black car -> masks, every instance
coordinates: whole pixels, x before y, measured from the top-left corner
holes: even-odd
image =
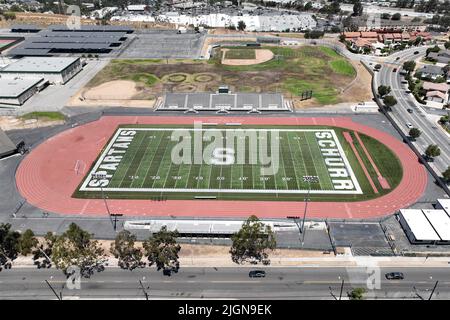
[[[404,274],[400,272],[389,272],[391,273],[386,273],[385,275],[386,279],[391,280],[403,280],[404,278]]]
[[[413,110],[409,108],[407,109],[408,113],[413,113]]]
[[[397,68],[395,68],[394,67],[393,72],[397,72]]]
[[[167,268],[163,269],[163,275],[166,276],[171,276],[172,272],[172,270],[170,269],[165,269]]]
[[[418,52],[420,51],[415,51],[414,53],[415,55],[420,53]]]
[[[249,277],[252,278],[262,278],[266,276],[266,275],[265,271],[261,270],[253,270],[249,272]]]

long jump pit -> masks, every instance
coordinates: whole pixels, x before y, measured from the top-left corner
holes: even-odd
[[[415,155],[405,144],[388,134],[353,121],[349,118],[215,117],[105,116],[96,121],[69,129],[50,138],[33,149],[20,164],[16,173],[17,188],[27,202],[45,211],[64,215],[87,216],[105,216],[109,212],[130,216],[227,217],[246,217],[254,215],[264,218],[283,218],[302,215],[307,204],[307,218],[329,218],[362,219],[386,216],[417,201],[424,191],[427,183],[427,174]]]

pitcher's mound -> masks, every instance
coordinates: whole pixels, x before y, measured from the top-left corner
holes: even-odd
[[[255,58],[253,59],[226,59],[226,54],[229,49],[223,49],[223,52],[222,59],[221,63],[225,65],[237,65],[235,66],[244,65],[251,65],[258,64],[271,60],[274,56],[273,52],[271,50],[265,49],[254,49],[255,54]]]
[[[122,80],[113,81],[107,82],[96,87],[90,89],[83,94],[86,99],[101,100],[119,99],[121,100],[126,99],[130,99],[139,92],[136,88],[136,83],[132,81]]]

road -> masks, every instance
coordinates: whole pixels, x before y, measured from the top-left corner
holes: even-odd
[[[248,271],[252,269],[246,267],[234,268],[183,268],[171,277],[164,276],[154,269],[140,269],[131,272],[109,267],[103,272],[81,281],[80,289],[67,289],[65,278],[60,271],[53,269],[40,270],[31,268],[15,268],[0,272],[0,299],[56,299],[55,295],[45,281],[47,279],[57,294],[61,292],[63,299],[145,299],[144,289],[150,299],[170,298],[177,299],[223,298],[228,299],[334,299],[332,295],[339,296],[341,279],[344,280],[343,296],[354,287],[366,287],[367,269],[360,267],[296,267],[286,268],[270,267],[264,268],[267,273],[266,278],[248,278]],[[435,283],[439,281],[433,299],[450,299],[450,273],[448,267],[434,268],[401,267],[403,268],[384,268],[379,271],[381,283],[378,289],[367,292],[366,298],[411,299],[419,299],[416,293],[427,299]],[[385,280],[384,273],[393,271],[402,271],[405,275],[405,280]],[[139,285],[141,279],[144,288]]]
[[[391,115],[407,135],[409,131],[405,123],[410,123],[415,127],[421,130],[422,134],[414,144],[423,154],[429,144],[437,144],[441,150],[441,155],[435,159],[433,166],[435,166],[438,174],[446,170],[450,163],[450,141],[447,135],[434,123],[427,117],[426,112],[415,100],[412,94],[406,94],[407,85],[400,82],[405,79],[397,72],[393,72],[394,68],[400,69],[404,62],[410,60],[415,60],[424,55],[426,50],[425,46],[420,48],[413,48],[391,56],[383,62],[385,63],[379,72],[375,74],[376,87],[381,84],[390,86],[392,90],[392,95],[397,99],[398,104],[392,108]],[[413,109],[413,113],[408,113],[407,108]],[[419,54],[414,54],[415,51],[419,51]],[[396,60],[397,56],[401,59]]]

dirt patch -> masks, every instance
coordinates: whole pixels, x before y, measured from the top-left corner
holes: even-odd
[[[88,107],[95,107],[107,105],[113,107],[141,107],[152,108],[157,98],[146,87],[132,81],[126,80],[114,80],[102,84],[92,88],[87,87],[81,90],[71,98],[67,105],[67,106]]]
[[[107,82],[98,86],[87,90],[83,95],[85,99],[96,100],[130,99],[138,93],[135,82],[132,81],[120,80],[113,81]]]
[[[0,116],[0,128],[5,131],[11,130],[22,129],[27,129],[39,127],[43,127],[63,124],[65,122],[62,120],[54,120],[32,119],[26,120],[13,116]]]
[[[373,95],[371,87],[372,77],[365,67],[359,62],[351,61],[352,65],[353,65],[357,72],[357,77],[350,83],[348,87],[344,88],[341,97],[342,97],[341,102],[355,102],[370,101],[373,99]]]
[[[267,49],[256,49],[255,52],[255,59],[225,59],[226,53],[226,52],[230,50],[231,49],[223,49],[222,52],[223,52],[222,59],[221,63],[225,65],[233,65],[237,66],[248,65],[253,65],[262,63],[270,60],[273,59],[274,55],[272,51]]]

